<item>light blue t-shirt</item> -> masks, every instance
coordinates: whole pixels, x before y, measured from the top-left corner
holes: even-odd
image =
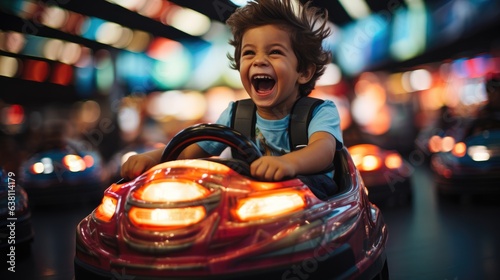
[[[255,141],[257,146],[264,155],[272,155],[279,156],[290,152],[290,147],[288,129],[290,114],[279,120],[271,120],[263,119],[257,112],[255,130]],[[314,133],[320,131],[328,132],[335,137],[337,142],[336,149],[338,150],[343,147],[343,140],[340,125],[340,117],[334,101],[326,100],[315,108],[308,129],[308,139]],[[227,145],[212,141],[204,141],[198,143],[203,150],[212,155],[220,155]],[[230,127],[234,102],[230,102],[229,106],[221,113],[216,123]]]

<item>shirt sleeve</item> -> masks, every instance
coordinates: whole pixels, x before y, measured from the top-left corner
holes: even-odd
[[[212,155],[220,155],[222,152],[227,146],[225,144],[213,141],[202,141],[197,143],[204,151]],[[230,127],[232,115],[233,108],[235,102],[231,101],[228,106],[221,114],[215,123],[218,124],[224,125]]]
[[[338,112],[337,108],[334,102],[330,100],[326,100],[316,108],[313,113],[313,116],[310,122],[308,130],[308,137],[310,138],[313,133],[320,131],[328,132],[336,138],[336,149],[338,150],[343,147],[343,140],[342,133],[340,127],[340,116]]]

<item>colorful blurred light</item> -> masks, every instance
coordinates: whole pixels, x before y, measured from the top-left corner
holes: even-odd
[[[52,75],[51,82],[54,83],[62,85],[68,85],[72,82],[73,78],[73,67],[67,64],[66,64],[59,63],[54,66],[54,69]]]
[[[136,131],[140,128],[141,120],[140,113],[135,109],[137,108],[129,107],[123,107],[118,111],[117,118],[118,124],[121,130],[126,133],[131,133]]]
[[[400,155],[396,153],[392,153],[388,155],[387,156],[384,162],[387,167],[391,169],[396,169],[402,166],[402,159]]]
[[[95,61],[96,67],[96,84],[101,93],[106,94],[113,84],[115,77],[115,70],[112,58],[110,52],[106,50],[100,50],[95,53],[96,63]]]
[[[3,50],[7,52],[14,53],[19,53],[24,47],[26,43],[26,39],[24,35],[24,34],[18,32],[12,31],[10,31],[4,32],[0,30],[0,50]]]
[[[206,33],[210,28],[211,21],[208,17],[194,10],[178,6],[175,8],[171,8],[171,11],[167,14],[167,18],[165,20],[167,24],[175,28],[193,36],[200,36]]]
[[[43,61],[31,60],[27,60],[25,69],[23,77],[24,79],[39,82],[43,82],[47,79],[49,71],[49,66],[47,62]]]
[[[234,91],[230,87],[220,86],[218,87],[213,87],[206,91],[204,95],[207,103],[207,110],[204,119],[206,122],[215,123],[219,116],[228,105],[230,101],[235,101],[236,99]]]
[[[7,126],[10,125],[18,125],[23,123],[25,118],[24,108],[22,106],[17,104],[12,104],[14,105],[9,105],[3,108],[2,107],[1,116],[2,124]]]
[[[407,7],[409,8],[400,8],[395,11],[392,26],[392,40],[389,48],[391,56],[398,61],[404,61],[415,57],[425,51],[427,30],[427,14],[425,5],[420,1],[410,1],[413,3]]]
[[[460,142],[456,143],[451,153],[457,157],[462,157],[466,154],[467,148],[466,144],[463,142]]]
[[[67,21],[69,13],[65,10],[57,6],[49,6],[51,7],[47,7],[44,11],[43,9],[41,19],[42,24],[54,29],[59,29],[64,26]]]
[[[426,90],[430,88],[432,84],[432,78],[430,72],[426,69],[418,69],[410,72],[409,82],[411,87],[414,91],[419,91]]]
[[[165,89],[169,89],[180,88],[191,78],[191,57],[189,52],[184,48],[179,48],[171,51],[168,56],[162,57],[162,60],[155,60],[153,63],[153,67],[150,73],[158,87]]]
[[[15,57],[4,56],[0,56],[0,76],[11,77],[15,77],[18,72],[20,64],[18,59],[14,58]]]
[[[342,78],[341,70],[340,69],[336,64],[331,63],[326,66],[324,74],[320,77],[316,84],[317,86],[334,85],[340,82]]]

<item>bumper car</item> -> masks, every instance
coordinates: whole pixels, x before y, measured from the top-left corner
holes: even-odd
[[[448,145],[446,152],[440,152],[433,155],[431,162],[431,168],[434,172],[437,187],[440,194],[449,195],[472,194],[500,194],[500,186],[498,183],[500,179],[500,123],[498,120],[493,126],[485,127],[477,126],[471,129],[472,133],[467,133],[463,140],[459,141],[454,139]],[[493,123],[495,121],[491,120],[487,122]]]
[[[446,143],[452,139],[455,139],[463,137],[464,131],[464,127],[467,127],[471,122],[470,118],[457,115],[453,113],[450,109],[443,107],[438,116],[436,121],[423,128],[418,134],[414,142],[416,148],[419,153],[418,155],[429,164],[433,154],[443,151],[442,150],[443,143]]]
[[[80,222],[76,227],[75,279],[114,279],[119,276],[133,279],[260,279],[374,279],[388,279],[388,269],[385,248],[388,235],[387,228],[380,210],[369,202],[363,182],[346,149],[338,150],[335,160],[335,179],[341,191],[325,201],[318,199],[299,178],[276,182],[261,182],[249,176],[249,164],[261,155],[255,145],[239,133],[227,127],[211,124],[201,124],[187,128],[176,135],[164,149],[162,162],[131,181],[114,183],[106,190],[101,204]],[[244,160],[216,157],[188,160],[175,160],[186,146],[200,141],[218,141],[232,147]]]
[[[404,162],[400,153],[394,150],[387,150],[372,144],[357,144],[359,145],[350,146],[348,150],[356,166],[360,173],[368,192],[368,196],[371,202],[381,205],[385,205],[390,206],[407,204],[411,197],[411,170]]]
[[[20,169],[21,181],[33,204],[62,204],[66,203],[100,201],[104,191],[109,183],[101,155],[96,151],[79,147],[73,144],[58,148],[41,151],[33,155],[22,164]]]
[[[28,196],[24,189],[18,183],[14,173],[0,169],[0,202],[2,206],[0,209],[0,251],[7,254],[7,262],[8,264],[12,257],[17,258],[25,251],[29,251],[30,245],[34,237],[34,233],[31,221],[31,211],[29,207]]]

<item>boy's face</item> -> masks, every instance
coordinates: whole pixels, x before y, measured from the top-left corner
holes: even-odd
[[[261,116],[270,119],[280,119],[290,112],[291,107],[299,95],[299,85],[308,82],[312,75],[311,71],[305,71],[308,73],[301,73],[297,72],[298,61],[292,47],[290,38],[287,31],[275,25],[266,25],[253,28],[246,31],[243,36],[242,42],[239,73],[244,87],[256,105]]]

